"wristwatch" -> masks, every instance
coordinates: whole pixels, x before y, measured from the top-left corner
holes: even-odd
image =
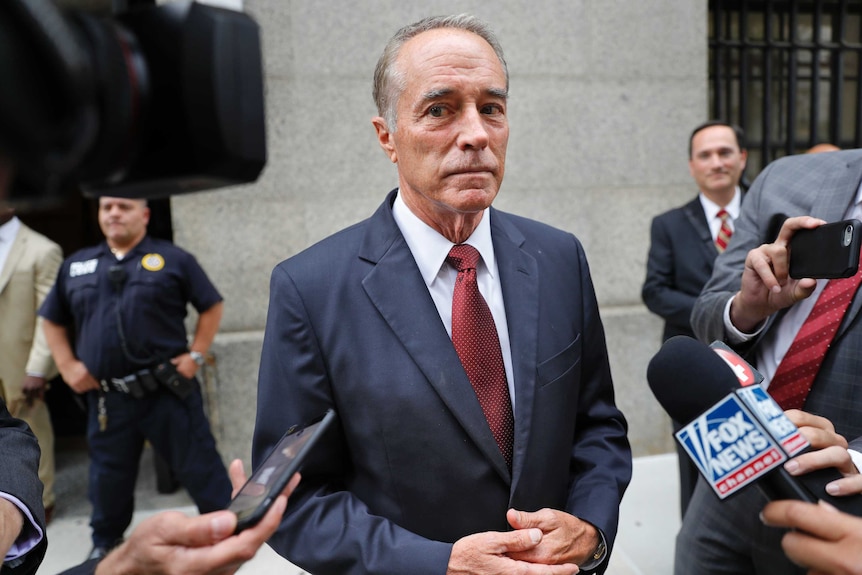
[[[195,362],[199,366],[203,366],[206,360],[203,353],[193,350],[189,352],[191,357]]]
[[[599,542],[592,556],[593,561],[600,562],[603,560],[606,554],[607,550],[606,545],[603,538]]]

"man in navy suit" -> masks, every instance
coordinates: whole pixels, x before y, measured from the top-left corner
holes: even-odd
[[[710,121],[695,128],[690,136],[689,149],[689,170],[698,187],[698,196],[686,204],[657,216],[652,221],[650,246],[647,264],[646,278],[642,288],[642,299],[650,310],[665,320],[663,340],[679,335],[695,337],[689,321],[695,301],[712,274],[713,264],[720,248],[719,234],[723,220],[717,215],[725,210],[728,227],[733,230],[733,221],[738,217],[742,195],[739,183],[746,164],[747,154],[741,129],[722,121]],[[684,516],[697,480],[696,468],[682,449],[678,446],[680,486],[680,508]],[[674,431],[680,426],[674,421]]]
[[[318,444],[303,469],[303,481],[291,499],[282,526],[269,542],[275,550],[310,573],[364,574],[525,573],[563,574],[604,571],[617,528],[620,501],[631,475],[631,456],[625,419],[615,405],[603,329],[583,248],[574,235],[491,208],[503,177],[508,133],[508,76],[500,45],[482,22],[467,15],[429,18],[401,29],[389,42],[376,68],[374,93],[380,115],[373,120],[380,146],[397,168],[399,185],[370,218],[344,230],[278,265],[272,274],[270,304],[261,362],[253,459],[257,465],[289,426],[312,419],[332,406],[341,421],[335,432]],[[450,336],[456,269],[445,261],[451,248],[462,243],[472,245],[482,257],[475,268],[481,294],[493,314],[514,416],[511,467],[498,446]]]
[[[694,336],[690,321],[692,309],[701,290],[711,276],[714,261],[719,252],[716,242],[722,220],[716,216],[724,208],[729,214],[728,224],[733,228],[733,221],[738,218],[742,194],[739,183],[746,164],[747,154],[741,129],[720,121],[710,121],[695,128],[690,137],[689,150],[689,170],[698,187],[698,195],[690,202],[654,217],[651,227],[651,238],[646,277],[642,290],[643,301],[651,311],[665,320],[663,341],[677,335]]]

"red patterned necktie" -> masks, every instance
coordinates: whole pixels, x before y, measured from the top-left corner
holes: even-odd
[[[849,278],[830,280],[822,291],[815,304],[778,367],[767,390],[785,411],[791,408],[802,409],[816,376],[847,309],[862,281],[862,265],[856,274]]]
[[[452,337],[453,343],[481,406],[496,441],[508,465],[511,470],[514,430],[513,414],[499,339],[493,317],[487,304],[478,289],[476,268],[481,254],[473,247],[465,243],[451,247],[447,260],[458,272],[454,290],[452,310]]]
[[[730,216],[726,210],[722,208],[716,215],[716,217],[720,218],[722,223],[715,241],[715,244],[720,254],[723,250],[724,252],[733,233],[733,232],[728,221]]]

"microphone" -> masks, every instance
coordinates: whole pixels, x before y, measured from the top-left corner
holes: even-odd
[[[798,499],[812,503],[822,498],[839,509],[862,516],[862,496],[833,497],[825,491],[825,484],[843,476],[836,468],[817,470],[799,477],[792,476],[782,467],[785,461],[810,449],[807,441],[760,384],[763,376],[728,347],[716,342],[716,350],[687,336],[678,336],[668,340],[650,362],[647,373],[648,383],[656,398],[669,415],[678,422],[687,424],[676,435],[676,439],[689,455],[719,498],[724,499],[746,486],[755,483],[768,499]]]

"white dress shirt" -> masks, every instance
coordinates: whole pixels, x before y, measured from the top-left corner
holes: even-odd
[[[420,219],[407,207],[399,193],[394,200],[393,216],[417,264],[442,321],[450,337],[452,332],[452,300],[458,271],[446,262],[447,255],[454,244]],[[477,228],[465,242],[478,250],[482,258],[477,268],[477,280],[480,292],[488,304],[498,332],[510,396],[514,408],[515,399],[511,350],[500,280],[491,236],[489,210],[486,209]]]
[[[8,257],[9,252],[21,226],[20,221],[15,215],[9,221],[4,224],[0,225],[0,270],[2,270]]]
[[[716,216],[723,206],[720,206],[708,198],[700,191],[699,198],[708,223],[713,241],[717,238],[722,224],[722,220]],[[731,230],[735,230],[734,223],[739,217],[741,205],[741,190],[737,185],[733,199],[722,209],[728,211],[729,217],[727,221]]]

